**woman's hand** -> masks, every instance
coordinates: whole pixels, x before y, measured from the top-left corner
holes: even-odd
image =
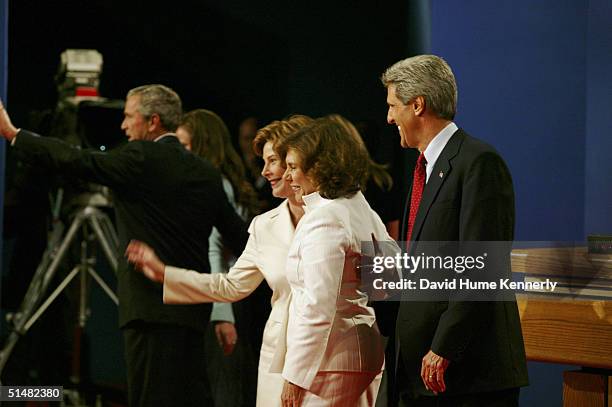
[[[299,407],[301,404],[304,392],[304,389],[292,383],[285,381],[283,389],[281,396],[281,403],[282,407]]]
[[[237,343],[238,335],[234,324],[230,322],[224,321],[219,321],[214,323],[214,328],[216,337],[220,347],[221,347],[225,356],[230,355],[233,351]]]
[[[142,242],[133,239],[128,245],[126,249],[125,255],[128,259],[129,262],[134,264],[136,270],[141,271],[146,277],[155,282],[164,283],[165,265],[157,256],[151,247]]]

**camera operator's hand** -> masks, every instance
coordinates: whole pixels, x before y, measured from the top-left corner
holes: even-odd
[[[10,142],[12,141],[17,134],[19,130],[13,125],[7,112],[1,100],[0,101],[0,134]]]
[[[163,283],[165,272],[165,264],[158,258],[153,249],[144,243],[133,239],[127,246],[125,254],[129,262],[133,263],[136,269],[143,272],[146,277],[155,282]]]

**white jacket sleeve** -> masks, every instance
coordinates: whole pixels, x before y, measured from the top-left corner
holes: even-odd
[[[205,274],[195,271],[166,266],[163,291],[163,297],[164,303],[173,304],[190,304],[208,302],[235,302],[247,296],[257,288],[264,278],[259,268],[255,221],[254,219],[249,230],[250,236],[244,251],[228,273]]]
[[[220,273],[227,273],[230,265],[224,255],[224,247],[222,237],[216,227],[213,227],[209,239],[209,261],[211,270],[211,274]],[[234,313],[230,303],[214,302],[210,318],[210,322],[221,321],[235,323]],[[233,188],[229,180],[223,175],[222,180],[223,188],[228,200],[236,212],[244,219],[246,214],[242,207],[236,203]]]
[[[223,244],[221,236],[217,229],[213,227],[209,240],[209,259],[211,270],[211,274],[223,273],[227,273],[229,264],[224,257],[223,248]],[[214,302],[210,318],[210,322],[221,321],[235,323],[232,305],[229,303]]]

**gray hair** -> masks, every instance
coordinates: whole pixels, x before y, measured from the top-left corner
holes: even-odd
[[[425,98],[426,107],[431,110],[439,117],[444,119],[453,120],[456,112],[457,100],[457,86],[452,70],[445,60],[435,55],[418,55],[398,62],[387,69],[382,76],[381,80],[385,87],[394,84],[396,97],[406,104],[416,97],[421,96]]]
[[[154,114],[159,115],[161,123],[164,129],[170,131],[175,131],[179,125],[182,113],[182,105],[181,100],[177,93],[167,86],[156,84],[140,86],[130,90],[126,97],[135,96],[140,96],[140,104],[139,111],[144,117],[149,118]]]

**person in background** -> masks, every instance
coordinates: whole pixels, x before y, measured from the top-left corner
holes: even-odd
[[[74,177],[108,186],[112,191],[119,236],[119,250],[123,251],[131,239],[138,239],[146,242],[156,249],[163,260],[208,273],[208,238],[213,226],[217,227],[234,253],[241,253],[247,238],[245,224],[231,207],[222,189],[220,174],[209,163],[185,151],[174,134],[182,113],[180,98],[171,88],[156,84],[138,87],[128,91],[121,126],[130,142],[107,153],[73,147],[62,141],[43,137],[15,127],[0,101],[0,132],[23,157],[39,166]],[[209,404],[210,396],[204,363],[204,348],[202,334],[209,318],[210,306],[194,305],[179,307],[163,304],[161,289],[132,268],[125,260],[120,258],[117,273],[119,305],[119,322],[124,338],[129,406],[200,406]]]
[[[255,180],[259,178],[261,169],[260,158],[253,152],[253,142],[256,136],[258,128],[258,121],[256,117],[250,116],[242,120],[239,126],[238,133],[238,143],[243,160],[247,169],[247,174],[250,179]]]
[[[256,191],[258,196],[261,211],[266,211],[279,205],[281,200],[275,198],[266,179],[261,175],[261,171],[264,164],[260,156],[256,155],[253,149],[253,142],[257,134],[258,128],[258,119],[253,116],[248,116],[241,121],[238,130],[238,144],[241,155],[246,168],[247,178]]]
[[[379,164],[374,161],[368,152],[367,171],[367,184],[362,186],[362,191],[375,211],[380,214],[380,211],[371,203],[374,197],[386,192],[390,191],[393,185],[393,180],[388,171],[388,165]],[[338,123],[344,127],[348,134],[367,151],[367,147],[360,133],[353,123],[340,114],[329,114],[327,118]],[[389,224],[386,229],[390,229]]]
[[[144,272],[147,277],[164,285],[164,299],[165,303],[186,304],[217,301],[238,301],[250,295],[265,280],[272,289],[271,304],[272,308],[265,326],[261,348],[257,381],[257,406],[262,407],[280,406],[280,397],[284,382],[280,373],[284,354],[284,337],[291,291],[285,275],[285,267],[288,250],[297,226],[304,213],[301,203],[296,200],[290,185],[282,178],[285,171],[283,163],[275,149],[276,145],[287,137],[312,121],[309,117],[296,115],[284,120],[273,122],[259,130],[252,144],[256,154],[263,157],[264,163],[262,174],[268,181],[275,197],[285,199],[279,206],[254,218],[249,228],[250,237],[245,250],[227,274],[216,274],[206,275],[165,265],[147,245],[133,241],[126,252],[128,259]]]
[[[251,368],[256,369],[256,353],[247,348],[249,342],[248,331],[241,330],[245,339],[238,342],[239,336],[235,325],[236,319],[230,303],[214,303],[206,335],[207,369],[216,406],[239,406],[254,402],[255,381],[245,380],[243,375]],[[214,112],[203,109],[197,109],[184,114],[176,133],[182,145],[195,154],[208,160],[222,175],[223,188],[228,199],[238,214],[246,221],[252,218],[258,209],[256,194],[251,185],[246,181],[244,166],[239,156],[232,145],[229,131],[223,120]],[[217,229],[213,228],[209,240],[209,259],[212,273],[226,273],[234,262],[235,258],[228,259],[221,235]],[[238,323],[248,325],[249,318],[257,318],[247,308]],[[224,357],[232,354],[237,345],[239,349],[235,357]],[[213,345],[216,341],[220,346]]]
[[[387,170],[388,166],[376,163],[371,157],[368,151],[367,170],[368,178],[362,190],[367,201],[375,212],[380,215],[391,237],[398,235],[397,225],[399,224],[399,219],[393,219],[386,222],[382,215],[384,211],[385,199],[389,199],[389,192],[393,185],[393,179]],[[394,363],[386,363],[377,398],[376,406],[387,407],[389,403],[393,399],[394,373],[388,369],[395,370]],[[331,114],[326,117],[336,122],[343,126],[347,133],[351,135],[353,139],[367,150],[367,147],[363,138],[353,123],[344,117],[338,114]],[[395,315],[391,313],[387,314],[379,314],[377,316],[378,320],[382,319],[393,318],[389,321],[379,321],[379,326],[385,326],[395,322],[394,319]],[[385,346],[389,349],[393,348],[394,337],[385,338]],[[385,353],[387,360],[392,359],[393,353],[387,350]],[[387,337],[387,332],[381,331]]]

